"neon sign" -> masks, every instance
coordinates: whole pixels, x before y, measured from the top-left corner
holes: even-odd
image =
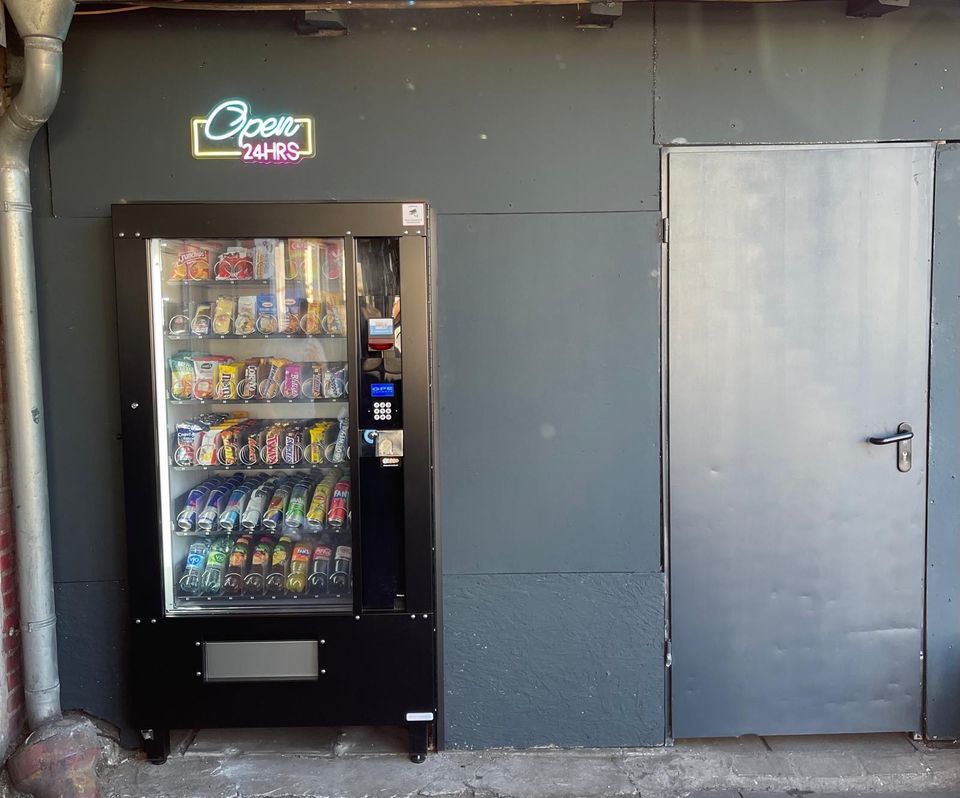
[[[194,159],[232,159],[252,163],[274,164],[295,163],[315,155],[315,126],[313,117],[286,114],[260,117],[253,114],[248,102],[238,99],[228,99],[215,105],[206,116],[191,118],[191,148]]]

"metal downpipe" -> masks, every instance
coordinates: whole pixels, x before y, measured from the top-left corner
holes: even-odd
[[[23,676],[27,721],[31,730],[61,717],[44,421],[38,333],[29,164],[30,147],[38,131],[51,115],[59,97],[62,73],[62,44],[75,6],[71,0],[7,0],[7,6],[24,42],[24,78],[21,89],[0,121],[0,285],[6,365],[7,424],[10,438],[13,501],[22,642]]]

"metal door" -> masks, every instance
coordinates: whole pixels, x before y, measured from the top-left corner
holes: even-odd
[[[675,737],[903,731],[920,729],[926,473],[929,300],[934,147],[901,145],[673,149],[668,154],[667,438],[672,662],[672,730]],[[886,438],[912,430],[913,439],[881,443]]]

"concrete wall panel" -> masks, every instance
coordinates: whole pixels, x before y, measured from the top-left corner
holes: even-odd
[[[668,3],[656,6],[656,141],[663,143],[772,143],[873,140],[930,140],[956,138],[960,133],[960,50],[955,46],[960,32],[960,7],[944,0],[919,0],[906,10],[875,19],[847,19],[843,2],[812,2],[781,4]]]
[[[553,744],[563,746],[616,746],[663,744],[663,580],[660,574],[549,574],[545,575],[510,575],[446,576],[444,581],[446,741],[448,746],[472,748]]]
[[[657,571],[660,563],[659,428],[659,250],[656,213],[625,214],[449,216],[439,220],[439,339],[441,498],[445,573],[489,573]]]
[[[110,202],[144,200],[428,199],[442,212],[578,211],[651,209],[657,207],[658,155],[651,142],[652,10],[647,6],[631,8],[613,31],[577,31],[571,9],[453,10],[442,13],[350,14],[351,35],[337,40],[295,36],[291,14],[136,13],[103,20],[77,18],[67,41],[63,98],[50,124],[52,165],[55,175],[54,200],[58,216],[107,215]],[[297,112],[316,116],[319,157],[290,168],[264,168],[232,162],[194,161],[190,155],[189,118],[206,113],[217,101],[237,95],[249,100],[260,113]]]

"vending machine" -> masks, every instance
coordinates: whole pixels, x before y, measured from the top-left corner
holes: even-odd
[[[409,727],[411,757],[423,761],[439,712],[433,471],[432,256],[430,211],[424,202],[391,203],[201,204],[126,204],[113,207],[119,335],[134,717],[149,758],[162,762],[169,752],[169,729],[195,727],[402,724]]]

